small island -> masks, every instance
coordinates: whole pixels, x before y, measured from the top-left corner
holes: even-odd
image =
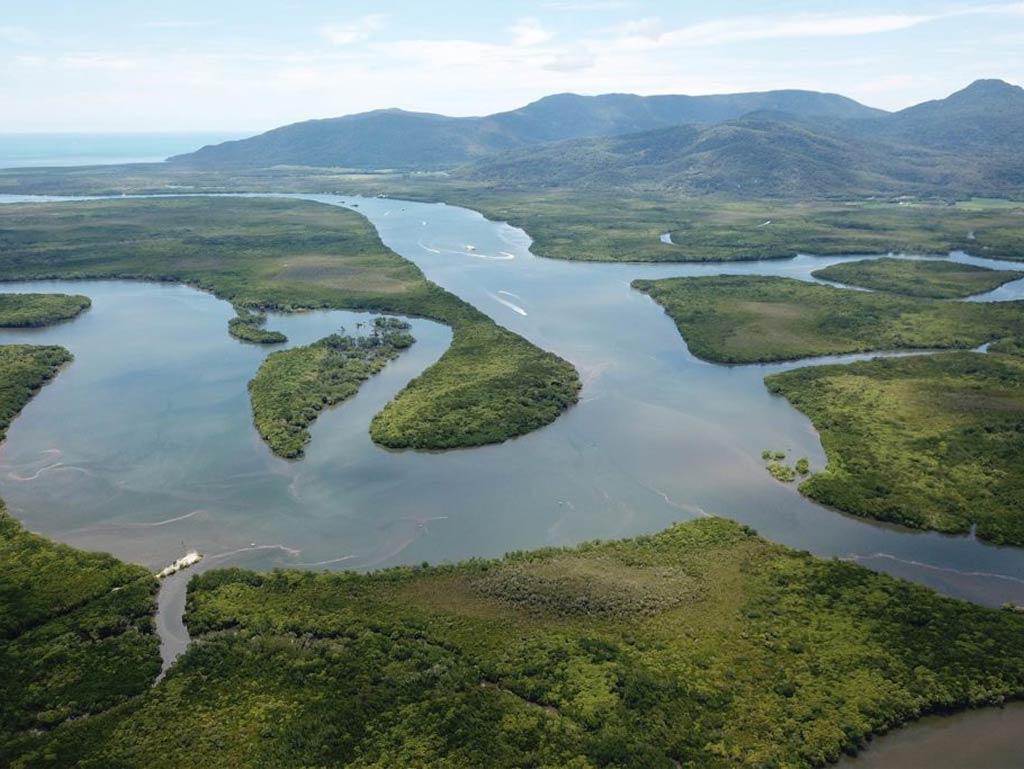
[[[91,306],[91,301],[87,296],[76,295],[31,293],[0,293],[0,328],[12,328],[41,327],[55,324],[75,317]]]
[[[408,323],[393,317],[374,318],[369,335],[359,336],[346,335],[344,331],[327,337],[313,344],[276,352],[268,356],[249,385],[249,389],[256,428],[275,454],[287,458],[296,458],[302,455],[304,446],[309,440],[308,428],[323,408],[337,404],[356,394],[361,384],[380,370],[414,342]]]
[[[634,281],[631,286],[652,296],[673,319],[692,353],[703,359],[725,363],[749,363],[791,360],[808,357],[885,350],[916,349],[969,349],[997,339],[1024,335],[1024,302],[967,303],[852,290],[786,278],[753,276],[718,276]]]
[[[833,282],[869,289],[920,297],[951,299],[963,298],[992,290],[1006,283],[1024,278],[1024,271],[1006,270],[996,270],[951,261],[883,258],[840,263],[812,272],[813,277]]]
[[[228,325],[229,335],[241,341],[258,344],[279,344],[287,341],[287,336],[277,331],[269,331],[264,328],[267,319],[265,313],[244,307],[236,306],[236,317],[229,320]]]

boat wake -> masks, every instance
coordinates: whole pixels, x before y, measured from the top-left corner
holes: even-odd
[[[488,292],[488,295],[493,299],[503,305],[511,309],[518,314],[525,317],[529,315],[526,310],[512,302],[492,293]]]
[[[972,570],[962,570],[949,567],[944,567],[915,560],[905,559],[886,553],[879,552],[874,554],[864,555],[853,554],[840,559],[857,563],[870,560],[887,560],[911,566],[940,572],[956,574],[962,576],[1001,580],[1024,585],[1024,579],[1010,575],[991,572]]]

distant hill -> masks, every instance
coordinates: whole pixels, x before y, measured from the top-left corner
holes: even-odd
[[[170,158],[173,163],[203,167],[296,165],[375,169],[445,168],[506,150],[560,140],[631,133],[685,124],[723,122],[754,111],[773,110],[797,116],[865,120],[885,114],[839,95],[797,90],[783,90],[758,93],[700,96],[670,95],[645,97],[627,94],[588,96],[561,94],[546,97],[516,110],[482,117],[461,118],[391,109],[292,124],[246,139],[206,146],[195,152]]]
[[[828,196],[838,189],[865,193],[894,191],[902,185],[891,177],[917,180],[923,188],[940,180],[933,166],[936,153],[924,150],[899,154],[886,145],[832,134],[777,113],[755,113],[740,119],[712,125],[682,126],[623,136],[562,142],[488,157],[456,172],[467,178],[503,186],[659,189],[672,189],[695,193],[734,193],[744,195]]]
[[[929,101],[877,119],[853,123],[880,137],[919,145],[951,150],[978,149],[988,151],[994,148],[1020,151],[1024,145],[1024,89],[999,80],[980,80],[942,100]]]
[[[398,110],[383,110],[286,126],[247,139],[214,145],[170,159],[175,164],[200,168],[324,166],[358,169],[445,169],[457,177],[500,187],[553,187],[680,191],[748,196],[835,197],[885,194],[1024,195],[1024,89],[998,80],[980,80],[949,96],[892,113],[872,109],[840,95],[794,90],[707,96],[551,95],[516,110],[482,117],[457,118]]]
[[[884,194],[1024,194],[1024,89],[998,81],[979,81],[945,99],[925,103],[896,113],[880,113],[869,116],[799,115],[764,110],[716,124],[679,126],[623,136],[572,140],[524,150],[514,150],[478,160],[456,172],[463,177],[500,186],[663,189],[695,193],[713,192],[754,196],[838,196]]]

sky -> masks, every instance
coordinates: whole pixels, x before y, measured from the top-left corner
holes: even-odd
[[[715,93],[792,88],[838,92],[878,108],[895,109],[946,95],[979,78],[995,77],[1024,85],[1024,1],[999,2],[777,0],[773,2],[661,0],[433,0],[379,0],[375,2],[225,0],[74,0],[0,0],[0,132],[258,131],[301,120],[392,107],[457,115],[477,115],[512,109],[550,93]]]

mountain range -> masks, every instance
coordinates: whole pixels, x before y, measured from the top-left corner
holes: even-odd
[[[444,169],[456,178],[501,187],[557,187],[676,191],[754,196],[828,196],[886,194],[954,194],[1021,195],[1024,188],[1024,89],[998,80],[980,80],[948,97],[888,113],[839,95],[795,90],[708,96],[553,95],[513,111],[469,119],[388,109],[289,125],[246,139],[206,147],[171,159],[174,164],[207,168],[227,167],[324,166],[357,169],[427,170]]]
[[[176,156],[170,160],[189,164],[251,166],[292,165],[332,166],[362,169],[415,169],[448,167],[502,151],[566,139],[633,133],[683,124],[722,122],[759,110],[771,109],[795,115],[846,118],[867,118],[879,112],[842,96],[806,91],[786,90],[769,92],[703,96],[668,95],[647,97],[628,94],[585,96],[565,93],[546,97],[519,109],[482,117],[457,117],[387,109],[327,119],[305,121],[277,128],[254,137],[208,146],[189,154]]]

